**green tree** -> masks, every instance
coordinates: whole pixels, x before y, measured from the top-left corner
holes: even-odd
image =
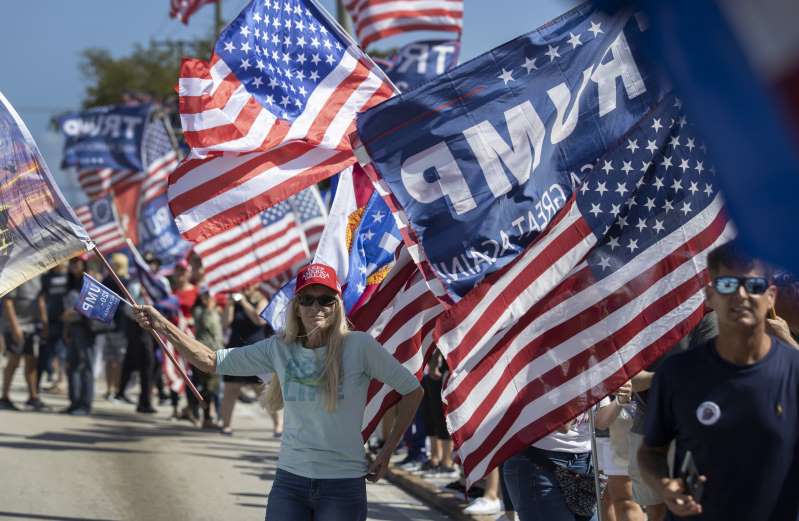
[[[144,95],[168,105],[176,98],[175,87],[178,79],[180,64],[183,57],[209,58],[213,48],[213,40],[209,38],[195,41],[168,41],[162,42],[150,41],[147,46],[137,45],[129,55],[115,58],[105,49],[91,48],[83,51],[80,68],[87,82],[86,93],[82,104],[86,108],[121,103],[128,94]]]

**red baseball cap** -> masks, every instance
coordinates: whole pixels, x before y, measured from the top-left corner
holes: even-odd
[[[295,292],[297,293],[304,288],[310,285],[318,284],[329,288],[341,295],[341,290],[337,278],[336,272],[332,267],[322,264],[309,264],[301,268],[297,275]]]

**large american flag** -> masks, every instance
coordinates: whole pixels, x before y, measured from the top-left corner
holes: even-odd
[[[104,196],[88,204],[76,207],[74,211],[90,237],[95,243],[98,250],[105,254],[121,250],[126,248],[126,242],[125,235],[117,216],[112,196]]]
[[[200,256],[205,272],[205,280],[211,292],[232,292],[277,276],[309,258],[309,253],[297,218],[287,202],[282,202],[212,238],[200,242],[195,245],[195,252]]]
[[[94,200],[110,193],[114,190],[123,190],[141,182],[144,177],[142,172],[135,170],[118,170],[107,168],[84,170],[78,172],[78,182],[89,200]]]
[[[413,31],[438,31],[462,33],[463,0],[351,0],[344,5],[353,20],[356,35],[364,48],[374,42],[393,35]]]
[[[469,482],[474,483],[508,457],[530,445],[617,388],[680,339],[702,318],[707,252],[733,235],[702,146],[678,111],[682,104],[671,95],[650,113],[619,145],[596,163],[594,168],[542,236],[502,271],[493,274],[443,315],[436,329],[436,340],[452,371],[444,391],[448,425]]]
[[[169,174],[174,170],[178,163],[178,156],[170,136],[170,130],[166,127],[168,120],[161,118],[157,118],[147,125],[144,132],[142,149],[143,161],[147,168],[142,185],[141,196],[142,204],[146,204],[163,195],[167,192]]]
[[[179,81],[180,111],[185,140],[191,147],[190,155],[170,177],[169,192],[170,205],[181,233],[194,242],[210,237],[255,215],[307,187],[344,169],[355,161],[348,136],[354,125],[354,115],[393,95],[394,91],[381,70],[329,20],[329,16],[313,2],[304,0],[258,0],[250,3],[219,37],[211,62],[184,60]]]
[[[178,17],[184,24],[188,24],[190,17],[199,9],[204,5],[214,3],[221,0],[170,0],[170,10],[169,15],[172,19]]]
[[[312,186],[287,199],[299,221],[307,243],[311,257],[315,253],[318,246],[321,235],[327,221],[327,209],[323,201],[319,190],[316,186]]]
[[[435,347],[433,341],[433,330],[436,320],[444,308],[429,290],[425,281],[407,251],[403,251],[392,270],[369,301],[369,305],[361,307],[351,317],[355,329],[368,332],[389,352],[420,380],[423,370]],[[362,436],[367,439],[378,424],[384,413],[400,399],[400,395],[390,387],[377,380],[372,380],[368,388],[367,401],[362,424]]]

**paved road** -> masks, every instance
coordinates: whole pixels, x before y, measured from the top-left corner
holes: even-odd
[[[98,401],[94,416],[81,418],[50,413],[0,411],[0,520],[119,521],[125,520],[168,521],[195,520],[263,520],[267,495],[274,477],[278,443],[271,435],[271,425],[263,412],[255,405],[237,405],[235,421],[236,432],[234,437],[224,437],[214,432],[202,431],[185,422],[169,421],[166,407],[152,418],[132,413],[133,406]],[[446,517],[429,509],[391,484],[368,484],[369,521],[446,521]],[[43,398],[56,412],[67,405],[64,397],[44,394]],[[19,404],[26,399],[22,382],[17,381],[11,397]]]

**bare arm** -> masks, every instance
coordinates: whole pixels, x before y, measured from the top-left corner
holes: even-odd
[[[640,392],[648,390],[651,386],[653,378],[655,373],[650,371],[642,370],[636,375],[632,378],[632,388],[633,392]]]
[[[397,405],[397,417],[393,427],[382,449],[371,465],[367,477],[369,481],[376,482],[384,476],[388,468],[388,464],[392,453],[399,443],[403,435],[413,421],[417,410],[421,402],[424,392],[421,385],[414,390],[403,396]]]
[[[8,298],[3,300],[4,315],[10,327],[11,331],[12,339],[17,346],[21,345],[23,340],[21,329],[20,329],[12,299]]]
[[[139,325],[145,329],[152,329],[161,334],[193,365],[204,372],[212,374],[216,372],[216,355],[214,351],[180,329],[165,318],[153,306],[134,306],[134,317]]]
[[[245,313],[250,321],[254,323],[255,325],[262,326],[266,324],[266,321],[261,318],[259,314],[261,310],[265,307],[266,303],[266,299],[262,299],[254,306],[244,297],[240,302]]]
[[[685,494],[685,487],[682,479],[673,479],[669,477],[669,473],[667,460],[668,446],[652,447],[642,444],[638,451],[638,455],[642,476],[647,484],[660,492],[668,509],[677,516],[686,517],[701,514],[702,508],[700,504],[694,501],[692,496]],[[703,475],[700,479],[704,479]]]
[[[48,333],[48,329],[49,325],[48,320],[49,319],[47,311],[46,302],[43,294],[40,294],[37,298],[37,303],[40,320],[42,324],[42,337],[47,339]]]

